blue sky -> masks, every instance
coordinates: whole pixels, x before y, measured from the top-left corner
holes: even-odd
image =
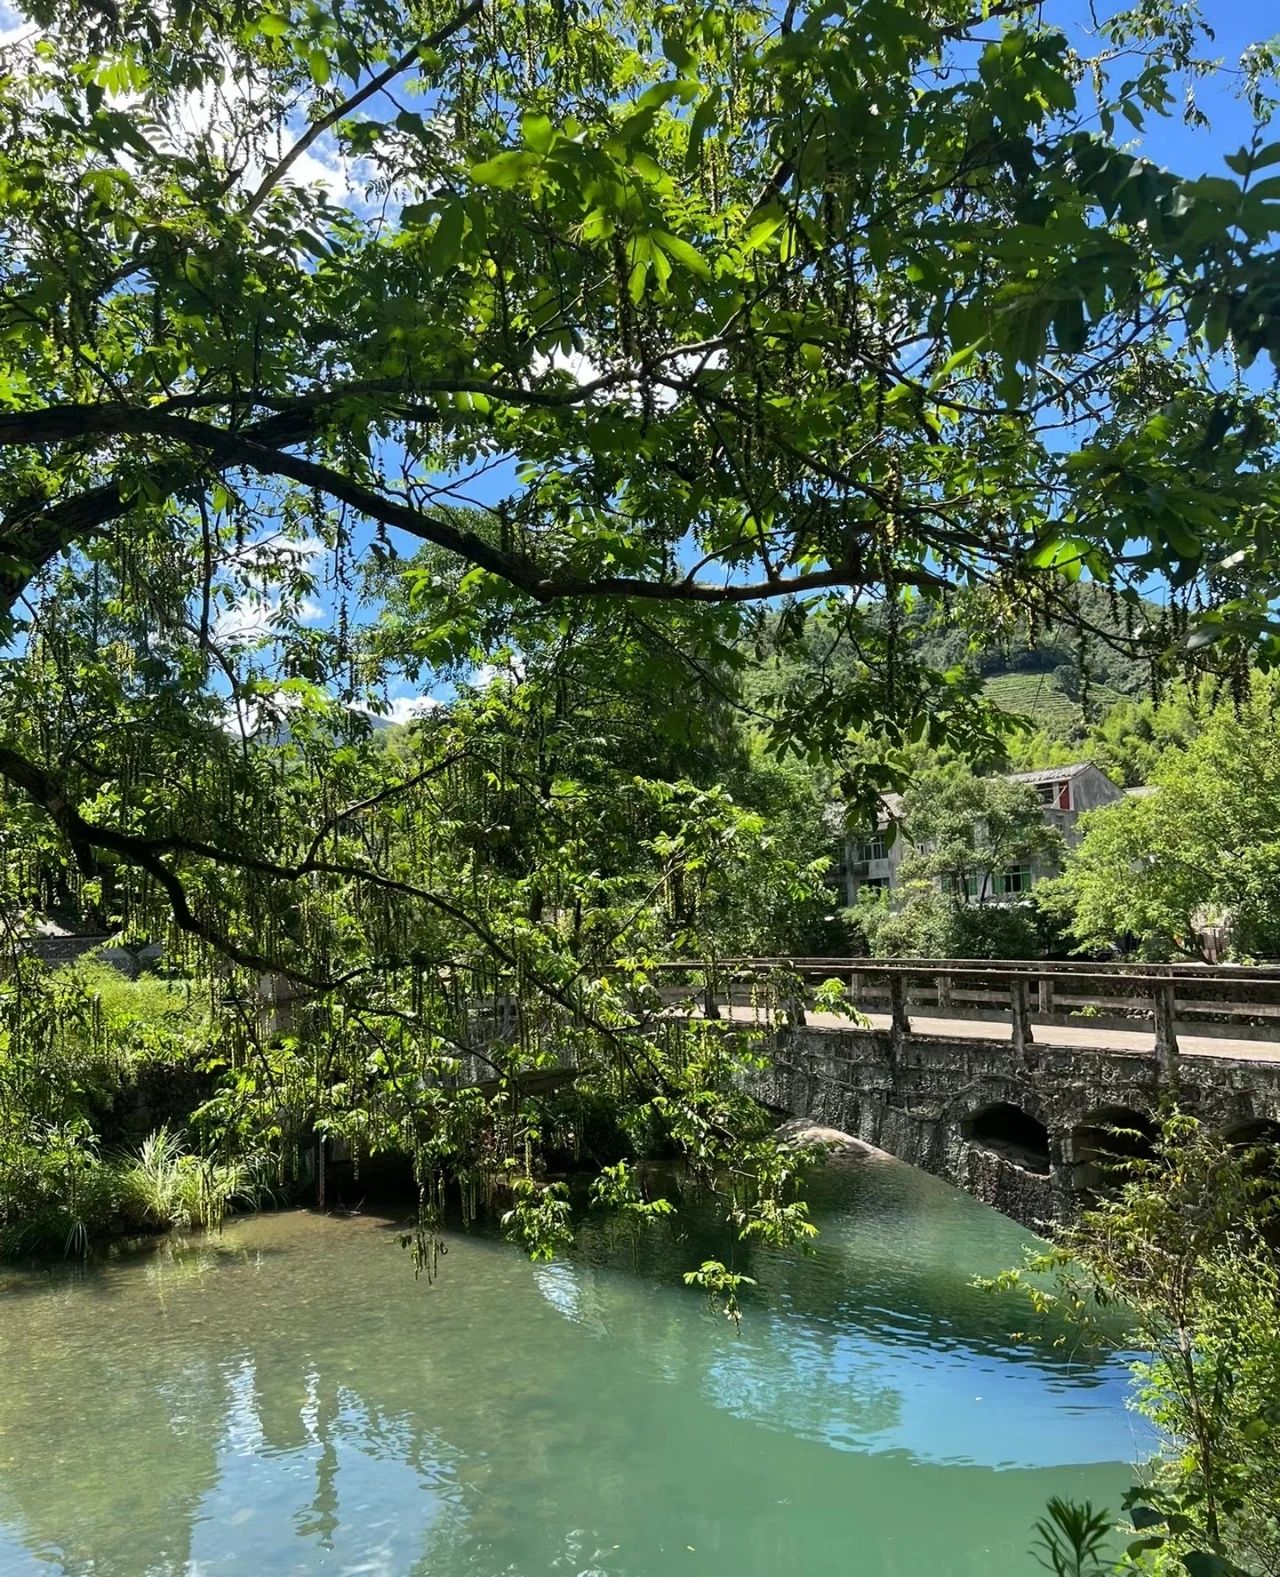
[[[1188,128],[1179,113],[1153,123],[1146,136],[1134,140],[1152,160],[1191,176],[1221,172],[1223,156],[1240,148],[1250,137],[1253,122],[1249,108],[1232,90],[1236,77],[1235,68],[1242,53],[1252,45],[1280,35],[1280,7],[1275,0],[1202,0],[1202,14],[1216,36],[1205,52],[1221,59],[1223,69],[1215,76],[1199,80],[1195,85],[1196,101],[1212,122],[1210,130]],[[1090,7],[1086,0],[1048,0],[1044,9],[1046,20],[1062,26],[1071,37],[1078,30],[1087,35],[1090,28]],[[1099,0],[1098,10],[1105,14],[1117,8]]]

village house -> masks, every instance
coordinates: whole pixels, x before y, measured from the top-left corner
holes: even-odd
[[[909,828],[904,825],[904,803],[901,795],[889,793],[882,797],[882,812],[874,833],[847,834],[843,839],[841,859],[834,875],[846,904],[852,906],[862,891],[895,890],[900,884],[900,865],[911,846]],[[1031,785],[1037,793],[1045,822],[1060,832],[1068,848],[1080,840],[1079,821],[1082,812],[1122,800],[1126,793],[1092,763],[1085,763],[1006,775],[1006,781]],[[997,876],[996,898],[1013,898],[1028,891],[1036,880],[1057,872],[1029,865],[1015,866]],[[896,826],[897,837],[890,836]]]

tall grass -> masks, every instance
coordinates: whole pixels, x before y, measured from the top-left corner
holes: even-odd
[[[140,1225],[156,1228],[217,1228],[229,1212],[247,1209],[255,1210],[275,1200],[262,1160],[255,1159],[218,1162],[186,1152],[182,1137],[163,1127],[146,1137],[136,1154],[117,1164],[123,1213]]]
[[[149,1135],[134,1152],[102,1157],[91,1134],[49,1130],[40,1145],[23,1152],[28,1163],[19,1177],[11,1163],[0,1180],[0,1185],[26,1201],[24,1212],[0,1223],[0,1254],[60,1253],[82,1259],[95,1241],[107,1236],[175,1229],[217,1229],[228,1214],[279,1204],[268,1157],[218,1161],[188,1152],[181,1135],[163,1127]]]

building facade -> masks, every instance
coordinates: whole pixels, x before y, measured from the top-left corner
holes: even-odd
[[[845,834],[835,876],[845,904],[852,906],[862,891],[895,891],[900,885],[900,864],[911,847],[909,827],[905,826],[903,797],[889,793],[882,798],[882,812],[875,831]],[[1035,771],[1007,774],[1006,781],[1029,784],[1036,790],[1045,822],[1060,832],[1068,848],[1080,841],[1079,820],[1082,813],[1123,799],[1126,793],[1094,765],[1088,762]],[[1012,899],[1029,890],[1036,880],[1057,872],[1025,864],[999,874],[992,897]]]

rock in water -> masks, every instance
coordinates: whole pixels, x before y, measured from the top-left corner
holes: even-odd
[[[775,1137],[781,1142],[789,1146],[824,1145],[835,1155],[868,1156],[878,1156],[886,1153],[856,1137],[842,1131],[798,1118],[783,1123],[775,1131]]]

